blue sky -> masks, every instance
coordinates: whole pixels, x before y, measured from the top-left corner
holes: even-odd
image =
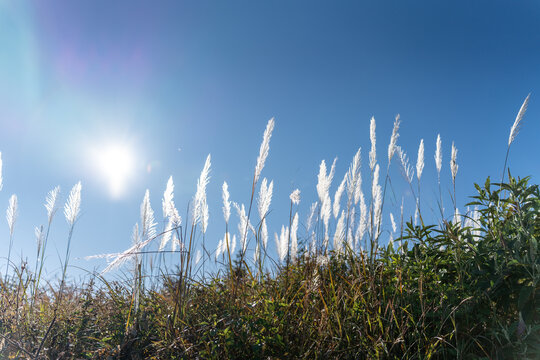
[[[510,152],[510,168],[515,175],[539,177],[536,142],[540,129],[537,90],[540,80],[540,4],[536,1],[407,1],[262,1],[163,1],[157,7],[141,1],[41,1],[0,1],[0,149],[2,153],[4,184],[0,200],[7,208],[9,196],[14,193],[19,197],[19,215],[15,231],[15,253],[33,262],[35,247],[33,228],[47,221],[43,202],[47,191],[60,184],[64,200],[73,184],[82,180],[82,213],[73,238],[72,263],[90,270],[105,263],[75,259],[86,255],[120,251],[129,246],[132,226],[138,220],[140,203],[148,187],[157,219],[161,219],[161,198],[168,176],[174,176],[176,203],[183,215],[208,152],[212,154],[212,170],[208,193],[210,207],[209,244],[216,244],[225,229],[221,209],[221,183],[228,181],[233,201],[248,203],[254,166],[265,125],[270,117],[277,119],[269,157],[262,176],[274,180],[275,192],[268,222],[271,234],[288,221],[288,194],[297,187],[302,191],[301,221],[305,221],[310,204],[316,200],[315,184],[320,160],[339,158],[332,194],[358,147],[362,147],[365,193],[368,188],[369,118],[376,117],[379,160],[383,164],[395,114],[401,114],[402,124],[398,143],[407,151],[414,165],[419,141],[425,139],[427,161],[422,183],[426,199],[435,194],[436,176],[433,159],[436,135],[440,132],[443,142],[443,188],[446,194],[450,188],[449,162],[451,141],[458,147],[458,205],[462,207],[474,193],[473,182],[483,182],[488,175],[500,179],[509,131],[524,97],[531,91],[531,102],[521,131]],[[88,151],[116,143],[129,144],[135,151],[134,169],[126,180],[122,196],[112,196]],[[53,226],[48,253],[49,271],[54,272],[66,246],[67,226],[60,213]],[[396,165],[390,170],[399,197],[407,192]],[[8,227],[4,222],[3,246],[7,251]]]

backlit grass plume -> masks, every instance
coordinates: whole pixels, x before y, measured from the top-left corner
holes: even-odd
[[[13,234],[14,226],[17,218],[18,212],[18,202],[17,197],[14,193],[10,198],[8,207],[6,211],[6,217],[11,237]]]
[[[390,166],[391,160],[395,152],[396,148],[397,140],[399,136],[398,130],[399,132],[400,119],[400,115],[398,114],[395,119],[394,126],[393,124],[393,129],[390,142],[388,148],[388,167]]]
[[[508,148],[513,143],[520,129],[522,120],[524,116],[527,109],[530,96],[530,94],[529,93],[520,108],[513,124],[510,131],[508,141]]]
[[[334,196],[333,211],[334,218],[337,218],[339,214],[341,199],[343,193],[345,189],[345,187],[347,180],[347,174],[345,174],[344,179],[343,177],[342,181],[338,187]]]
[[[263,178],[260,189],[259,194],[257,206],[260,219],[261,219],[261,239],[264,247],[266,250],[268,239],[268,234],[267,223],[266,219],[270,206],[272,198],[273,188],[273,180],[268,185],[267,179]]]
[[[424,143],[423,139],[421,139],[418,151],[417,161],[416,168],[416,173],[418,181],[419,183],[421,178],[421,177],[424,167]]]
[[[452,179],[452,180],[455,187],[455,181],[457,174],[458,169],[457,160],[457,149],[454,144],[454,142],[452,142],[451,155],[451,159],[450,164]]]
[[[202,224],[202,230],[204,234],[208,225],[209,214],[207,201],[206,196],[206,188],[209,182],[209,176],[211,164],[211,155],[209,154],[206,159],[205,164],[199,178],[197,182],[197,188],[196,193],[194,197],[193,214],[193,225]]]
[[[64,207],[64,214],[67,222],[72,226],[77,219],[80,211],[81,199],[81,190],[82,186],[80,180],[71,190],[69,194],[68,199]]]
[[[369,166],[372,172],[374,171],[376,162],[376,124],[375,119],[373,116],[370,121],[370,136],[371,148],[369,154]]]
[[[263,140],[261,144],[257,161],[255,169],[254,180],[254,185],[258,182],[260,175],[264,167],[266,159],[268,155],[270,146],[270,141],[271,137],[274,127],[275,122],[273,117],[268,122],[263,136]]]
[[[229,191],[227,182],[224,182],[222,186],[223,212],[225,222],[228,223],[230,218],[231,212],[231,204]]]
[[[518,133],[521,126],[522,121],[528,106],[528,104],[530,97],[529,93],[520,108],[517,115],[515,120],[510,130],[506,155],[501,178],[501,182],[503,182],[510,148],[511,145],[514,141]]]

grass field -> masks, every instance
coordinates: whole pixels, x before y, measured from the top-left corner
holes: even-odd
[[[388,162],[385,176],[375,154],[375,119],[371,123],[371,150],[368,156],[369,192],[362,192],[361,151],[357,153],[332,198],[330,191],[336,168],[322,162],[318,176],[317,195],[305,222],[299,220],[297,209],[302,196],[298,190],[291,193],[289,222],[270,236],[265,220],[271,208],[273,184],[261,176],[268,153],[274,122],[270,120],[265,131],[254,172],[249,204],[237,204],[230,201],[227,184],[223,184],[223,214],[227,225],[216,249],[209,249],[205,235],[208,222],[206,191],[211,163],[210,155],[205,162],[187,219],[181,219],[173,198],[174,185],[171,179],[163,196],[163,211],[167,226],[159,233],[147,192],[141,207],[141,221],[133,232],[133,245],[123,253],[103,255],[109,262],[103,273],[88,275],[85,282],[72,283],[69,277],[70,243],[80,209],[81,183],[74,185],[63,210],[71,227],[61,273],[54,282],[41,279],[48,238],[48,226],[37,230],[37,263],[15,263],[11,257],[12,236],[7,255],[7,270],[0,280],[0,355],[4,358],[71,359],[139,359],[228,358],[235,359],[300,358],[373,359],[483,358],[487,359],[540,358],[539,274],[538,241],[540,237],[540,189],[527,178],[516,178],[507,170],[508,152],[500,179],[487,179],[484,184],[477,184],[466,211],[458,212],[454,182],[458,172],[457,149],[452,145],[450,167],[454,191],[445,207],[452,207],[452,216],[445,216],[439,175],[439,196],[432,199],[431,206],[440,210],[441,216],[428,224],[421,207],[430,199],[420,198],[424,156],[423,139],[419,147],[415,167],[410,165],[406,152],[398,146],[399,116],[388,147]],[[399,166],[415,200],[416,216],[408,218],[384,211],[392,181],[388,174],[390,166]],[[49,228],[59,207],[57,189],[50,191],[46,204]],[[511,128],[507,151],[514,141],[527,106],[528,96]],[[17,197],[11,198],[8,219],[12,235],[17,209]],[[434,161],[439,174],[443,163],[439,137]],[[125,269],[124,280],[110,280],[107,272]],[[230,217],[237,215],[240,223],[236,232],[229,227]],[[162,259],[172,251],[174,261],[172,271]],[[382,218],[390,220],[383,229]]]

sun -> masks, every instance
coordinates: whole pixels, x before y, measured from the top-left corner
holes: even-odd
[[[91,152],[91,156],[94,168],[98,173],[100,177],[107,185],[110,195],[115,198],[121,197],[125,192],[128,184],[132,178],[135,167],[135,154],[131,146],[127,143],[115,142],[110,142],[93,148]]]

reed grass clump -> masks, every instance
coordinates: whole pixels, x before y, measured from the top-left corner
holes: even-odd
[[[63,211],[70,227],[60,281],[41,279],[49,233],[58,202],[59,188],[52,190],[46,199],[47,225],[36,228],[36,265],[13,264],[8,253],[7,272],[0,277],[0,356],[4,358],[50,359],[141,359],[145,358],[166,359],[266,359],[270,358],[319,359],[413,359],[473,358],[477,359],[540,358],[540,265],[537,240],[540,236],[540,189],[527,178],[514,178],[508,170],[508,181],[478,183],[466,209],[458,210],[455,185],[458,173],[457,148],[452,142],[449,187],[454,212],[449,218],[444,215],[441,171],[443,150],[440,134],[435,144],[435,165],[439,195],[432,202],[421,194],[420,180],[424,169],[424,139],[420,140],[415,168],[411,166],[403,148],[398,144],[400,119],[397,115],[390,139],[386,166],[376,160],[376,119],[370,120],[369,191],[363,192],[361,149],[356,152],[340,183],[332,190],[337,158],[328,169],[324,159],[320,164],[316,187],[318,199],[310,205],[305,224],[299,209],[301,189],[294,189],[288,199],[273,199],[274,182],[262,176],[275,123],[273,118],[267,123],[246,202],[232,200],[227,182],[223,183],[222,194],[225,229],[219,242],[208,239],[209,213],[206,190],[210,182],[210,154],[205,161],[187,217],[182,219],[174,202],[174,181],[170,176],[162,197],[163,229],[159,228],[147,189],[140,208],[140,222],[135,225],[131,247],[117,253],[91,256],[108,260],[101,273],[88,273],[82,282],[68,278],[71,241],[77,241],[74,230],[80,210],[82,185],[79,181],[71,191]],[[404,196],[400,202],[388,200],[388,190],[398,181],[389,176],[393,157],[411,191],[414,214],[408,214]],[[271,203],[287,202],[289,212],[279,231],[274,231],[275,247],[269,242]],[[520,126],[530,97],[526,99],[511,130],[503,172],[507,171],[508,150]],[[15,196],[7,211],[11,236],[17,212]],[[238,232],[230,225],[235,215],[231,208],[236,209]],[[440,217],[422,210],[439,207]],[[107,273],[115,270],[121,275],[113,281]],[[217,243],[215,252],[208,246]]]

